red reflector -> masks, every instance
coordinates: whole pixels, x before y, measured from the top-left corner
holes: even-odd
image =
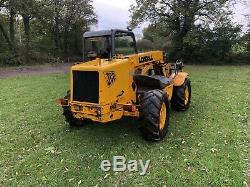
[[[58,101],[57,99],[57,104],[61,105],[62,106],[68,106],[68,100],[66,99],[59,99]]]
[[[124,105],[123,108],[125,111],[134,112],[136,112],[137,109],[135,105]]]
[[[133,104],[131,108],[132,112],[136,112],[136,106],[134,105]]]

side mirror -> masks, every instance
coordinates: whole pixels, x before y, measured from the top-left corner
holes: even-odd
[[[164,53],[164,61],[165,63],[169,63],[170,59],[170,57],[169,53],[165,52]]]
[[[167,59],[171,58],[170,57],[169,53],[165,52],[165,58]]]
[[[176,69],[178,70],[182,70],[184,66],[183,60],[181,59],[180,59],[176,61]]]

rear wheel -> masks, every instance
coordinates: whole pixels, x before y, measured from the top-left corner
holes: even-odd
[[[148,140],[153,140],[158,141],[163,139],[166,135],[168,130],[169,122],[169,111],[170,111],[168,98],[166,93],[161,90],[152,90],[145,93],[144,94],[140,104],[141,105],[140,110],[140,118],[142,121],[140,128],[139,128],[143,137]]]
[[[82,120],[80,120],[74,117],[71,111],[69,106],[63,106],[63,114],[65,117],[65,121],[71,126],[80,126],[84,125],[84,121]],[[69,101],[70,97],[70,91],[68,91],[66,97],[65,95],[64,99],[68,99]]]
[[[190,104],[191,98],[191,81],[188,79],[186,79],[183,85],[182,85],[178,87],[174,87],[172,99],[171,101],[171,105],[172,109],[179,111],[184,111],[188,109]]]

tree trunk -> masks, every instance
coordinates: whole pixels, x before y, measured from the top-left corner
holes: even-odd
[[[13,46],[8,36],[8,35],[4,29],[3,25],[0,23],[0,30],[2,33],[8,45],[10,51],[14,50],[13,49]]]
[[[173,54],[171,56],[171,60],[175,62],[177,60],[182,58],[182,54],[183,48],[184,37],[181,36],[180,33],[176,33],[173,37]]]
[[[28,64],[29,61],[30,45],[30,16],[26,15],[22,15],[23,19],[24,28],[25,38],[25,57]]]
[[[13,52],[15,53],[16,48],[15,41],[15,30],[14,26],[15,22],[15,13],[13,9],[11,7],[10,12],[9,27],[10,39],[13,46]]]
[[[77,24],[74,24],[73,27],[74,33],[73,31],[74,35],[72,39],[74,39],[74,49],[73,54],[77,56],[81,56],[82,52],[81,46],[78,44],[80,44],[79,41],[81,41],[82,44],[81,38],[80,40],[79,38],[79,33],[83,33],[79,31],[82,29],[79,29]]]
[[[63,39],[64,43],[63,41],[64,47],[63,45],[64,51],[64,56],[67,57],[69,56],[69,35],[68,26],[69,24],[67,20],[66,23],[64,26],[64,32],[63,36],[65,37]]]
[[[68,57],[68,50],[69,46],[67,45],[69,45],[68,36],[68,32],[65,28],[64,35],[64,53],[65,57]]]
[[[173,47],[173,52],[171,56],[171,60],[175,62],[176,60],[180,59],[182,55],[183,45],[184,37],[182,33],[182,29],[181,22],[179,18],[180,17],[176,17],[176,18],[173,24],[173,30],[175,31],[172,39]]]
[[[173,38],[173,45],[174,49],[173,56],[173,60],[183,59],[184,40],[188,33],[190,29],[192,24],[193,24],[193,17],[192,16],[188,16],[186,15],[184,19],[183,24],[181,22],[177,21],[176,22],[176,27],[175,33],[176,33]]]
[[[56,50],[57,53],[60,47],[60,43],[59,28],[59,15],[60,17],[59,10],[59,1],[57,0],[54,1],[55,11],[55,23],[53,31],[54,29],[54,43]]]
[[[75,50],[74,51],[74,55],[79,56],[81,54],[81,50],[79,44],[79,38],[77,37],[77,33],[74,33],[74,46]]]
[[[59,46],[59,39],[60,41],[59,36],[59,20],[57,16],[55,18],[55,24],[54,33],[54,37],[55,47],[58,52]]]

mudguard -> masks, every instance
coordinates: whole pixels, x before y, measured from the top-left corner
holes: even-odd
[[[183,85],[185,81],[189,74],[184,72],[179,72],[178,74],[174,75],[173,81],[173,85],[175,86],[179,86]]]
[[[134,75],[134,79],[135,83],[139,86],[142,86],[150,88],[159,89],[163,89],[167,87],[167,86],[171,84],[171,80],[170,79],[163,76],[155,75],[156,76],[139,75]]]

